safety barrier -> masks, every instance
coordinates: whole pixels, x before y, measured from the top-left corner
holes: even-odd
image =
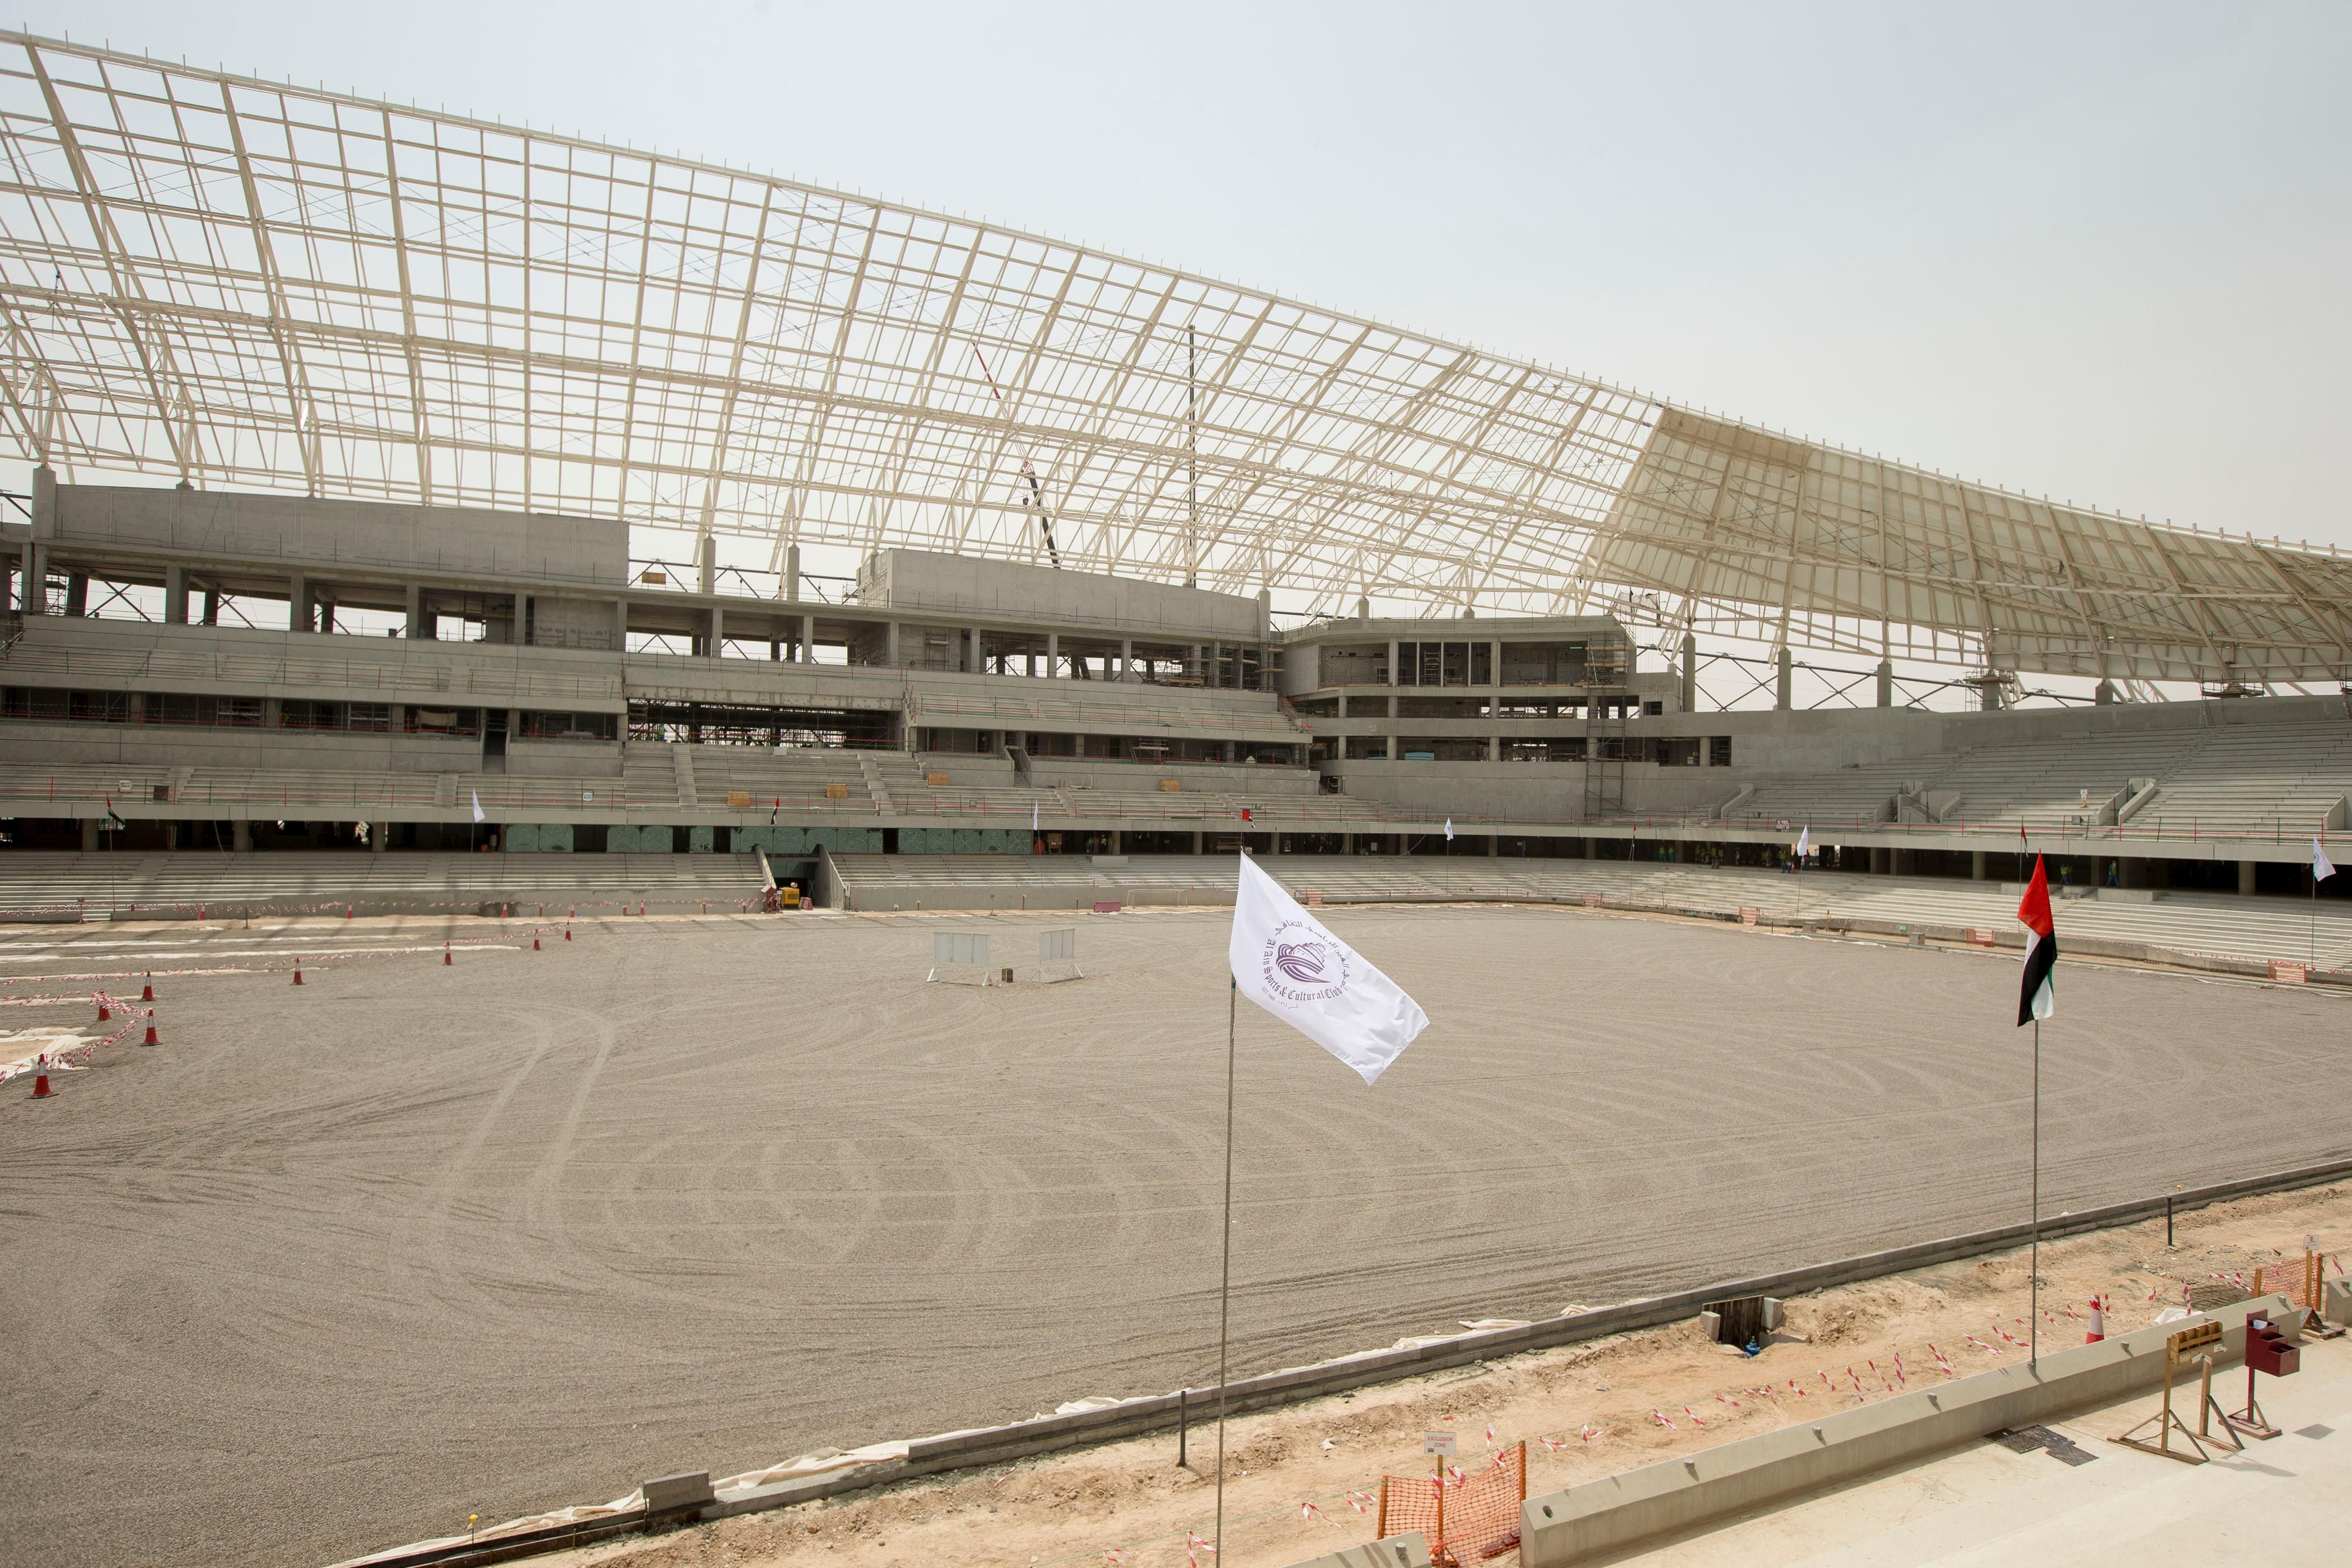
[[[1377,1535],[1419,1531],[1427,1538],[1435,1568],[1464,1568],[1513,1550],[1519,1544],[1521,1510],[1526,1499],[1526,1452],[1523,1441],[1496,1451],[1491,1461],[1470,1475],[1449,1464],[1431,1477],[1381,1477]]]

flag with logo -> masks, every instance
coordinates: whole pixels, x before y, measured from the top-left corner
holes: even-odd
[[[2043,859],[2037,855],[2032,877],[2019,906],[2018,918],[2027,931],[2027,946],[2017,1020],[2019,1026],[2052,1016],[2054,1011],[2053,973],[2057,950]]]
[[[1306,1035],[1371,1084],[1427,1026],[1427,1016],[1409,994],[1320,923],[1248,857],[1239,858],[1239,883],[1228,957],[1235,985],[1256,1005]]]

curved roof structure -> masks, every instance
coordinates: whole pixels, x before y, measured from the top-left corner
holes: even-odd
[[[787,546],[905,544],[1243,589],[1265,583],[1314,610],[1347,613],[1360,594],[1440,608],[1580,613],[1874,655],[2121,679],[2305,681],[2341,677],[2352,658],[2352,560],[2063,507],[1717,419],[1596,381],[1062,241],[719,166],[27,37],[0,35],[0,428],[20,452],[67,471],[143,471],[194,484],[625,517],[635,524],[749,538],[774,563]]]

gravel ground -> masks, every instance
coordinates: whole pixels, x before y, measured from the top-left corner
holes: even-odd
[[[0,1090],[1,1563],[310,1564],[540,1508],[619,1496],[643,1476],[706,1467],[721,1475],[808,1451],[1024,1416],[1066,1400],[1213,1379],[1224,1040],[1223,915],[1170,910],[1082,922],[1083,983],[989,990],[921,984],[934,930],[989,930],[1003,961],[1066,918],[796,917],[591,922],[571,944],[474,947],[443,967],[438,940],[498,941],[483,922],[361,921],[252,931],[29,931],[0,942],[0,974],[36,977],[155,968],[163,1047],[114,1047],[41,1104],[20,1079]],[[2014,1029],[2015,960],[1556,910],[1483,908],[1338,910],[1341,931],[1417,995],[1435,1023],[1375,1089],[1260,1013],[1242,1014],[1234,1314],[1237,1374],[1355,1350],[1483,1315],[1528,1317],[2016,1219],[2025,1206],[2028,1032]],[[2068,964],[2043,1049],[2044,1195],[2051,1211],[2352,1152],[2351,1014],[2335,995]],[[10,1028],[88,1018],[79,1004],[5,1009]],[[92,982],[32,979],[10,993],[68,994]],[[284,970],[298,947],[312,952],[299,992]]]

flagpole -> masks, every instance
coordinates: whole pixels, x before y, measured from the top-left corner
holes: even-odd
[[[2032,1103],[2032,1246],[2030,1268],[2029,1364],[2038,1367],[2038,1293],[2039,1202],[2040,1019],[2036,1017],[2033,1024]]]
[[[1214,1546],[1221,1562],[1224,1479],[1224,1440],[1227,1406],[1230,1280],[1231,1264],[1235,1060],[1235,1034],[1238,992],[1237,979],[1229,981],[1228,1062],[1220,1315]]]

